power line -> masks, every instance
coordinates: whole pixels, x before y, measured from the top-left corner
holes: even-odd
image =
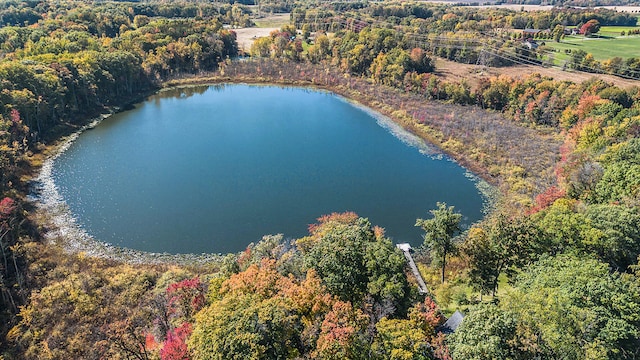
[[[601,74],[605,74],[620,77],[624,79],[631,80],[640,80],[640,71],[630,70],[632,69],[626,69],[637,76],[632,76],[624,74],[617,73],[611,72],[604,72],[602,69],[587,65],[579,64],[580,67],[585,69],[592,70],[584,73],[594,74],[592,73]],[[541,49],[537,49],[537,51],[547,55],[548,56],[555,55],[555,52],[553,51]],[[552,63],[549,63],[550,66],[556,68],[561,69],[561,67]],[[491,35],[486,33],[480,32],[483,35],[491,37]],[[573,69],[579,72],[583,72],[578,69]]]
[[[431,38],[427,35],[410,32],[404,34],[404,40],[425,49],[435,49],[442,48],[462,50],[473,50],[493,56],[515,64],[544,67],[543,63],[520,54],[492,44],[486,41],[488,39],[497,40],[502,42],[511,41],[500,37],[481,31],[477,33],[468,33],[474,35],[479,34],[485,36],[485,40],[474,39],[449,36],[441,34]],[[320,11],[315,11],[314,31],[322,30],[327,31],[341,29],[359,31],[367,27],[389,28],[401,31],[407,27],[378,20],[372,20],[366,21],[352,17],[336,16],[323,17],[319,19]],[[580,64],[581,69],[572,69],[577,72],[588,74],[606,74],[634,81],[640,80],[640,71],[626,69],[626,71],[637,76],[611,72],[604,72],[602,69]],[[306,13],[294,13],[294,22],[302,21],[307,24],[306,19]],[[540,49],[537,51],[548,57],[556,52]],[[565,71],[564,67],[549,62],[547,66]],[[626,81],[622,81],[631,84],[636,84]],[[585,71],[581,70],[582,68],[590,71]],[[320,22],[319,20],[328,20]]]

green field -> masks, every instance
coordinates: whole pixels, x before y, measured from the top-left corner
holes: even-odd
[[[262,28],[279,28],[290,23],[290,19],[289,14],[275,14],[277,15],[265,16],[267,17],[253,19],[253,20],[257,27]]]
[[[616,37],[620,36],[621,32],[624,30],[625,34],[630,30],[635,30],[640,29],[640,27],[638,26],[602,26],[597,34],[597,35],[609,37]]]
[[[568,36],[559,43],[552,41],[546,41],[546,46],[558,50],[554,55],[556,61],[563,61],[569,59],[570,55],[565,53],[565,49],[576,50],[582,50],[593,55],[595,59],[600,61],[609,59],[615,57],[619,57],[624,59],[634,57],[640,57],[640,36],[627,36],[615,38],[586,38],[582,36]]]

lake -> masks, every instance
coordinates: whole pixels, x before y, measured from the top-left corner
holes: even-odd
[[[446,156],[438,155],[425,143],[405,132],[386,119],[330,93],[307,89],[271,86],[226,85],[171,89],[150,97],[134,109],[113,115],[79,136],[54,162],[52,175],[59,192],[79,225],[95,239],[123,247],[152,252],[185,253],[221,253],[242,251],[249,243],[259,241],[263,235],[283,233],[287,239],[307,235],[308,226],[322,215],[336,212],[353,211],[382,227],[394,242],[421,243],[421,230],[413,226],[417,217],[426,218],[439,200],[453,206],[463,214],[467,225],[482,218],[483,199],[473,176]]]

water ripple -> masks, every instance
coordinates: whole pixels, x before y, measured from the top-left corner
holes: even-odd
[[[54,180],[53,174],[55,161],[66,152],[82,132],[92,128],[112,114],[105,114],[64,139],[57,148],[53,155],[49,157],[44,161],[39,173],[31,182],[28,200],[35,204],[39,214],[43,215],[46,220],[47,229],[44,235],[46,240],[51,243],[62,247],[70,253],[83,253],[89,256],[104,258],[138,264],[178,263],[185,264],[202,264],[214,261],[220,261],[222,254],[185,254],[151,253],[120,247],[95,239],[83,228],[78,223],[61,194]]]

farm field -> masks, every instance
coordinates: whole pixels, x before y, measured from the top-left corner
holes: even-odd
[[[290,23],[290,13],[285,13],[283,14],[278,14],[252,19],[258,28],[279,28]]]
[[[640,26],[602,26],[599,31],[598,35],[606,37],[616,37],[620,36],[622,31],[626,33],[631,30],[636,30],[640,29]]]
[[[606,60],[615,57],[619,57],[624,59],[632,57],[640,57],[640,36],[635,36],[612,38],[585,38],[581,36],[568,36],[559,43],[552,41],[547,41],[545,45],[559,51],[555,53],[555,58],[556,62],[570,59],[570,55],[563,52],[566,50],[582,50],[593,55],[596,60]]]

